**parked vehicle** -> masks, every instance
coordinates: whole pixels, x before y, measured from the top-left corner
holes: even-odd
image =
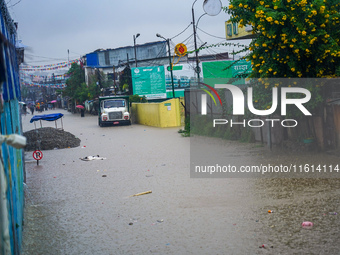
[[[130,112],[130,108],[129,97],[127,96],[102,96],[104,97],[99,97],[99,106],[98,125],[101,127],[108,124],[126,124],[131,125]]]

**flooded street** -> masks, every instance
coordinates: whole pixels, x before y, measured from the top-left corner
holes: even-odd
[[[81,147],[43,151],[43,157],[38,167],[32,156],[32,152],[26,152],[26,189],[25,224],[23,234],[23,254],[76,254],[265,254],[340,254],[340,245],[338,240],[340,236],[340,183],[339,178],[320,179],[256,178],[190,178],[190,138],[185,138],[178,134],[179,127],[163,129],[134,124],[130,126],[99,127],[97,117],[88,115],[83,117],[61,110],[44,112],[45,114],[60,112],[64,114],[63,123],[64,129],[81,139]],[[238,162],[261,162],[265,153],[263,148],[232,142],[227,142],[222,146],[229,147],[229,156]],[[299,155],[280,155],[280,162],[299,162]],[[312,156],[316,159],[321,158],[326,161],[340,163],[340,158],[323,154]],[[31,115],[23,116],[23,131],[34,129],[34,124],[29,123]],[[79,158],[98,155],[107,159],[101,160],[83,161]],[[314,226],[310,229],[302,228],[301,224],[306,221],[314,222]],[[273,163],[278,160],[277,156],[266,158],[266,162]],[[43,127],[55,126],[54,122],[43,122]],[[148,191],[153,191],[148,194],[132,197],[132,195]],[[267,248],[259,248],[262,244]]]

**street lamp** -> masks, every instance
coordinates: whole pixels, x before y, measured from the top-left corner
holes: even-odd
[[[194,8],[194,4],[198,1],[196,0],[195,0],[192,5],[192,19],[194,38],[195,54],[196,62],[196,66],[195,71],[197,74],[198,83],[199,85],[200,77],[200,73],[201,71],[199,65],[198,50],[197,46],[196,33],[196,29],[199,21],[201,17],[207,14],[211,16],[215,16],[219,14],[222,8],[222,4],[220,0],[204,0],[203,4],[203,8],[205,13],[199,17],[197,24],[195,23]]]
[[[137,62],[136,47],[136,38],[137,38],[141,35],[138,33],[135,35],[133,35],[134,45],[134,49],[135,61],[135,65],[137,68]]]
[[[200,71],[198,55],[197,45],[196,34],[196,28],[194,12],[194,4],[198,1],[196,0],[195,0],[193,4],[192,5],[192,19],[194,39],[195,52],[196,66],[195,71],[197,74],[197,85],[199,84],[200,76]]]
[[[161,35],[157,33],[156,36],[163,39],[167,42],[168,48],[169,61],[169,65],[171,77],[172,90],[173,94],[173,99],[175,96],[174,86],[173,75],[173,67],[171,59],[170,44],[170,39],[167,39],[162,36]]]

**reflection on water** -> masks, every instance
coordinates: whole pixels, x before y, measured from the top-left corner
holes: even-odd
[[[339,178],[197,178],[190,178],[190,142],[189,138],[182,138],[175,129],[159,129],[139,125],[99,128],[96,116],[82,118],[65,114],[64,127],[83,141],[78,148],[46,151],[39,167],[33,163],[26,163],[27,179],[23,254],[208,254],[340,254],[339,233],[339,214],[340,184]],[[322,154],[287,154],[272,152],[254,145],[227,142],[223,144],[223,156],[235,164],[303,164],[338,163],[340,158]],[[100,154],[105,160],[85,162],[78,158]],[[311,221],[315,225],[310,229],[305,229],[300,225],[305,221]],[[135,197],[129,196],[152,189],[151,194]],[[265,244],[269,248],[258,248]]]

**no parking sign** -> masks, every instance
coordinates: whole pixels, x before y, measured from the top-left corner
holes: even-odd
[[[39,150],[35,150],[33,153],[33,157],[36,161],[37,159],[37,166],[39,163],[39,159],[40,161],[43,157],[43,153]]]

